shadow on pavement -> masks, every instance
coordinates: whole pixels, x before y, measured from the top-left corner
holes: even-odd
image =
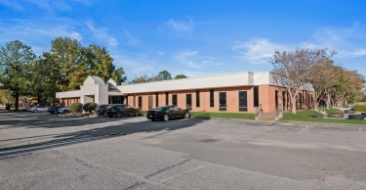
[[[149,120],[135,122],[116,124],[108,126],[104,126],[99,128],[95,128],[66,133],[55,135],[50,140],[37,143],[15,146],[0,149],[0,160],[30,152],[54,147],[62,146],[79,143],[98,140],[102,139],[115,137],[123,135],[127,135],[135,133],[146,132],[171,131],[194,126],[205,121],[210,120],[210,118],[193,118],[189,119],[172,120],[167,122],[160,121],[153,122]],[[112,121],[108,118],[94,118],[88,119],[87,123],[99,122]],[[79,125],[74,121],[67,121],[61,125],[66,126],[70,125],[74,126]],[[54,125],[50,124],[45,127],[51,127]],[[86,120],[79,120],[84,122],[85,125]],[[18,126],[22,126],[22,124],[18,124]],[[23,137],[18,139],[24,139]],[[31,137],[25,137],[28,138],[33,138]],[[59,127],[59,123],[57,126]]]

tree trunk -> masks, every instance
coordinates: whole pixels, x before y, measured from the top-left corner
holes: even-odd
[[[296,98],[295,97],[291,97],[292,108],[291,112],[294,114],[296,114]]]
[[[19,93],[17,90],[15,93],[15,111],[19,111]]]

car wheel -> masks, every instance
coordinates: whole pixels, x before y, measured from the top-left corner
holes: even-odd
[[[135,113],[135,116],[139,116],[139,112],[137,110]]]
[[[103,114],[103,117],[107,117],[108,116],[106,112]]]
[[[117,118],[121,118],[122,116],[122,114],[121,113],[117,113]]]
[[[169,119],[169,115],[167,114],[165,115],[164,116],[164,121],[168,121]]]
[[[36,109],[35,108],[34,113],[37,113],[39,111]]]
[[[187,111],[184,115],[184,118],[190,118],[190,115]]]

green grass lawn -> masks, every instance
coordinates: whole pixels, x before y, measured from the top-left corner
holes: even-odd
[[[329,118],[325,118],[321,119],[317,118],[309,118],[309,115],[322,115],[318,112],[313,110],[300,110],[302,111],[297,111],[297,113],[296,115],[291,113],[283,113],[283,118],[282,116],[281,120],[294,121],[316,122],[338,123],[360,124],[366,124],[366,121],[364,120],[351,120],[345,119]]]
[[[191,116],[191,117],[202,118],[232,118],[243,119],[254,120],[255,118],[255,114],[247,113],[235,113],[217,112],[190,112]]]
[[[243,119],[254,120],[255,118],[255,114],[247,113],[235,113],[217,112],[190,112],[191,117],[200,118],[232,118]],[[142,116],[143,115],[146,115],[146,111],[141,111]]]
[[[336,113],[341,112],[339,109],[335,108],[328,108],[330,109],[326,109],[326,112],[327,114],[332,113]]]

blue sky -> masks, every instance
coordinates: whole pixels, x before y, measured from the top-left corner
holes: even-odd
[[[274,49],[285,50],[293,50],[297,48],[328,48],[339,53],[333,58],[335,62],[348,69],[357,70],[362,74],[366,76],[366,0],[276,0],[263,0],[259,1],[239,0],[226,1],[212,0],[186,0],[182,1],[160,0],[112,0],[108,1],[96,0],[0,0],[0,46],[4,46],[8,41],[19,40],[28,45],[39,55],[44,51],[49,51],[51,41],[57,37],[68,37],[78,39],[83,46],[93,43],[106,47],[114,59],[114,64],[119,67],[123,67],[129,80],[144,74],[150,75],[155,74],[162,70],[167,70],[174,75],[182,73],[191,77],[204,76],[214,74],[244,71],[264,71],[273,69],[268,59],[273,53]]]

